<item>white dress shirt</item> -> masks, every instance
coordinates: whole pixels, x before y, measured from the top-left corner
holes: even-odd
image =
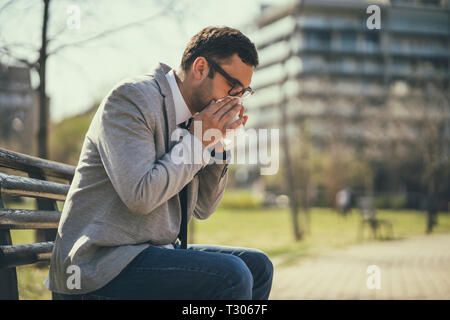
[[[183,122],[186,122],[192,115],[182,95],[178,85],[176,81],[175,75],[175,71],[173,69],[165,75],[170,87],[173,97],[175,107],[176,119],[176,124],[178,125]]]

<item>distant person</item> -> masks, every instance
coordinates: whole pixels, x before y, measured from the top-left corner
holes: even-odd
[[[207,27],[191,38],[183,54],[180,67],[176,70],[162,63],[152,73],[124,81],[113,88],[100,105],[87,132],[75,174],[63,210],[51,260],[48,283],[55,299],[268,299],[272,285],[273,265],[265,253],[256,249],[206,245],[188,245],[185,251],[186,226],[193,216],[199,219],[206,219],[214,213],[222,197],[228,178],[227,168],[230,151],[226,152],[220,140],[211,141],[202,134],[208,129],[215,129],[223,133],[247,122],[243,107],[234,97],[241,97],[253,92],[249,87],[254,69],[258,64],[258,55],[253,43],[238,30],[227,27]],[[181,163],[174,161],[171,151],[179,146],[189,157],[206,154],[199,162]],[[187,133],[178,140],[172,140],[176,127],[184,127]],[[183,212],[187,212],[187,217],[183,220]]]
[[[349,189],[347,188],[340,190],[336,195],[336,200],[335,198],[337,208],[339,213],[340,213],[344,216],[346,216],[349,211],[351,207],[351,194]]]

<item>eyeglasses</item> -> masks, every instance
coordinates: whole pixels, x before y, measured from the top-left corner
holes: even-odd
[[[240,81],[232,77],[226,72],[215,62],[210,58],[206,57],[205,58],[212,68],[219,72],[231,85],[232,86],[228,93],[229,96],[239,96],[243,98],[247,97],[253,94],[254,90],[250,87],[244,88],[244,87]],[[211,77],[212,77],[212,73],[210,72]]]

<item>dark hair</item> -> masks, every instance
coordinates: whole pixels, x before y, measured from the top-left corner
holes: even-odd
[[[252,66],[257,67],[259,63],[258,56],[255,45],[243,34],[239,30],[228,27],[206,27],[191,38],[184,51],[181,63],[183,70],[187,71],[197,57],[204,56],[221,59],[226,59],[237,53],[243,62]]]

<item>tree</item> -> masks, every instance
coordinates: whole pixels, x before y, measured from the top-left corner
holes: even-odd
[[[444,208],[448,205],[450,190],[450,161],[449,157],[450,123],[450,109],[448,91],[448,82],[437,79],[423,81],[418,81],[409,86],[405,86],[405,83],[399,82],[394,86],[394,94],[388,102],[391,110],[401,105],[403,111],[397,112],[403,115],[394,116],[394,112],[384,119],[386,130],[396,133],[388,137],[388,143],[384,140],[384,155],[380,159],[384,166],[405,184],[415,186],[414,194],[421,197],[420,202],[425,205],[427,215],[426,232],[431,233],[437,224],[437,215],[440,208]]]
[[[56,39],[64,33],[67,29],[66,25],[62,26],[55,34],[49,36],[49,25],[51,21],[51,15],[50,4],[54,2],[50,0],[42,0],[43,10],[41,24],[41,34],[39,47],[37,48],[31,43],[4,43],[0,42],[0,55],[8,57],[17,63],[25,65],[37,73],[39,81],[37,90],[39,99],[39,109],[38,149],[38,157],[48,160],[48,128],[50,115],[49,114],[49,100],[46,89],[47,79],[47,62],[50,57],[70,48],[79,47],[95,41],[115,34],[127,29],[143,25],[161,15],[167,14],[172,7],[174,1],[165,1],[154,0],[161,8],[158,12],[154,13],[143,19],[115,27],[101,32],[81,40],[54,45]],[[56,230],[39,230],[37,234],[37,241],[53,241],[56,235]],[[0,15],[11,9],[17,2],[10,0],[0,7]],[[34,58],[24,57],[19,54],[20,49],[29,49],[30,54]],[[47,206],[39,198],[38,200],[38,206]],[[180,15],[180,10],[175,12]]]
[[[49,36],[49,25],[51,16],[50,5],[54,1],[48,0],[42,0],[43,10],[41,25],[41,33],[40,44],[37,49],[32,43],[0,43],[0,54],[8,57],[18,63],[25,65],[37,73],[39,80],[39,85],[37,89],[39,98],[39,119],[38,142],[38,157],[48,159],[48,125],[50,116],[49,113],[49,101],[46,90],[47,77],[46,73],[48,59],[52,56],[70,48],[82,46],[95,41],[134,27],[141,26],[161,15],[167,14],[173,6],[173,1],[166,1],[168,2],[153,0],[162,7],[158,12],[154,13],[143,19],[109,29],[98,33],[94,35],[78,41],[59,44],[59,45],[52,46],[56,39],[68,29],[66,25],[62,26],[54,35]],[[37,53],[37,58],[32,59],[21,56],[17,53],[22,49],[30,49],[32,53]],[[14,1],[10,0],[0,7],[0,15],[6,11],[12,8]]]
[[[445,90],[432,82],[425,83],[424,94],[412,104],[413,109],[417,114],[420,133],[417,145],[417,150],[422,163],[423,169],[421,177],[425,189],[427,212],[427,221],[426,232],[431,233],[437,224],[437,215],[442,203],[448,202],[448,182],[450,178],[449,142],[450,122],[450,109],[448,97]]]

